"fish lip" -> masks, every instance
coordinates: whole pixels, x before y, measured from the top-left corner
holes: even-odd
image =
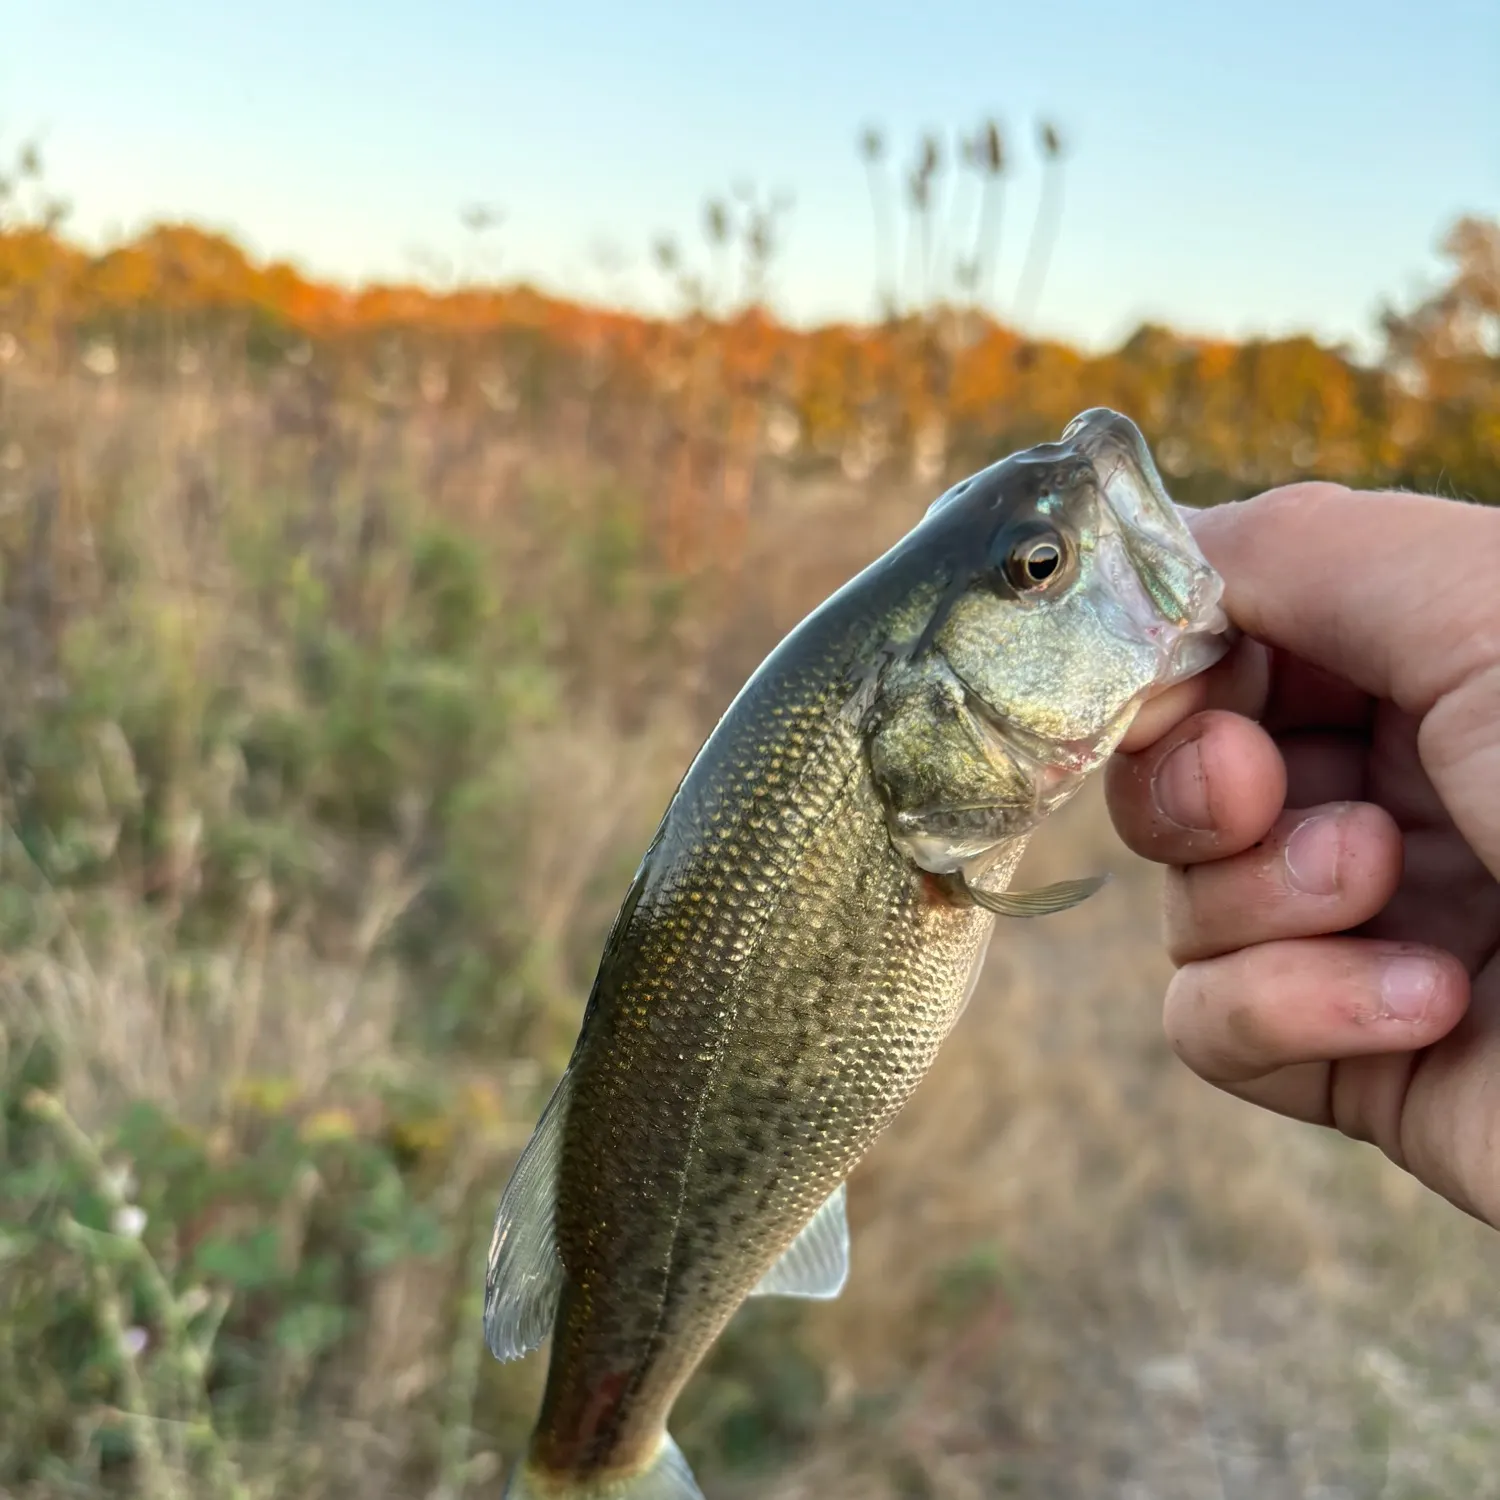
[[[1193,509],[1176,504],[1167,493],[1143,434],[1128,417],[1102,406],[1081,413],[1068,424],[1062,439],[1092,463],[1103,506],[1111,519],[1138,588],[1117,589],[1117,601],[1136,640],[1143,636],[1161,652],[1161,673],[1154,686],[1170,685],[1207,669],[1227,652],[1235,636],[1222,604],[1224,582],[1201,551],[1188,523]]]

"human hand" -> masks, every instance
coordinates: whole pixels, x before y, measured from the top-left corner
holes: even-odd
[[[1466,1211],[1500,1228],[1500,510],[1405,494],[1356,493],[1334,485],[1298,484],[1193,517],[1193,533],[1226,581],[1225,608],[1246,636],[1219,666],[1146,704],[1107,771],[1106,794],[1117,830],[1133,850],[1167,866],[1164,935],[1177,971],[1166,993],[1164,1023],[1173,1048],[1202,1077],[1246,1101],[1365,1140]]]

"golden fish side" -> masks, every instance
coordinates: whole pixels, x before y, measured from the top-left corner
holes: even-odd
[[[1128,500],[1167,508],[1145,563],[1107,494],[1131,445],[1113,414],[1101,414],[1073,441],[1018,454],[949,492],[908,537],[797,627],[752,678],[696,757],[646,854],[606,945],[572,1060],[501,1202],[486,1283],[486,1337],[498,1358],[516,1358],[553,1334],[547,1389],[529,1453],[507,1494],[689,1498],[699,1491],[665,1429],[677,1393],[740,1303],[754,1293],[836,1296],[848,1270],[843,1181],[920,1082],[973,987],[997,912],[1021,915],[1073,905],[1096,881],[1025,894],[1005,890],[1031,830],[1111,750],[1144,692],[1167,675],[1217,597],[1198,588],[1206,566],[1169,531],[1180,524],[1148,468]],[[1106,474],[1084,448],[1110,451]]]

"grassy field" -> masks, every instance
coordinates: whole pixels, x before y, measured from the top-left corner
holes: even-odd
[[[745,674],[800,615],[903,531],[932,497],[931,481],[808,476],[787,465],[761,476],[733,564],[687,574],[664,567],[651,527],[653,486],[487,415],[422,403],[342,402],[318,386],[316,361],[263,372],[198,362],[136,381],[107,370],[0,371],[0,811],[0,1495],[439,1498],[493,1494],[531,1423],[543,1362],[500,1368],[484,1353],[478,1319],[482,1256],[498,1191],[571,1042],[606,926],[681,768]],[[1187,1076],[1161,1039],[1155,876],[1114,841],[1095,794],[1067,809],[1029,857],[1047,879],[1113,870],[1116,881],[1075,913],[1003,928],[976,998],[920,1096],[852,1180],[853,1278],[837,1304],[746,1308],[680,1405],[674,1427],[711,1497],[1317,1497],[1322,1500],[1500,1496],[1493,1403],[1500,1372],[1500,1243],[1360,1147],[1260,1116]]]

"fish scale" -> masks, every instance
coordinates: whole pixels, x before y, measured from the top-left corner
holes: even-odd
[[[677,1394],[742,1301],[761,1290],[822,1297],[838,1291],[846,1267],[842,1183],[920,1083],[971,992],[999,911],[1023,915],[1072,905],[1094,882],[1014,894],[1004,890],[1034,825],[1109,754],[1143,693],[1180,670],[1181,645],[1222,627],[1215,579],[1161,489],[1138,433],[1120,416],[1091,414],[1073,440],[1015,455],[947,494],[903,542],[832,597],[780,644],[728,709],[681,781],[609,935],[570,1065],[500,1206],[486,1289],[486,1328],[496,1354],[514,1358],[552,1331],[548,1378],[532,1445],[507,1494],[686,1500],[699,1492],[664,1426]],[[1047,565],[1039,580],[1016,579],[1017,558]],[[1119,492],[1120,474],[1135,474],[1138,490]]]

